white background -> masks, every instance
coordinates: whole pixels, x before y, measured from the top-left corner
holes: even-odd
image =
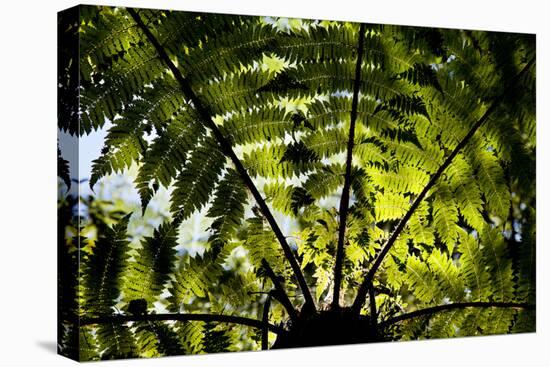
[[[43,1],[3,0],[0,15],[0,137],[0,366],[62,366],[74,363],[55,354],[56,320],[56,11],[78,4],[74,1],[50,0]],[[271,1],[235,0],[135,1],[104,1],[103,4],[207,11],[256,15],[271,15],[414,25],[515,31],[537,33],[538,135],[537,179],[538,249],[537,260],[538,318],[536,334],[338,347],[332,347],[286,351],[245,353],[112,362],[104,365],[121,366],[257,366],[305,365],[310,366],[342,366],[350,364],[391,366],[402,364],[413,366],[471,366],[490,365],[519,366],[523,364],[546,365],[549,354],[550,334],[548,311],[548,272],[543,268],[550,263],[545,243],[548,239],[549,195],[548,155],[549,64],[549,10],[544,8],[545,1],[508,1],[456,0],[452,2],[409,0],[361,1],[281,0]]]

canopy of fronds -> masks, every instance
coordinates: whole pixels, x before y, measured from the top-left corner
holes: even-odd
[[[161,187],[170,191],[170,216],[136,246],[129,244],[127,232],[130,214],[107,221],[102,217],[79,221],[67,200],[60,207],[60,264],[67,264],[60,285],[62,316],[59,345],[63,353],[85,360],[263,349],[286,344],[280,341],[319,315],[347,314],[365,322],[369,341],[420,339],[535,331],[535,39],[533,35],[351,23],[83,6],[60,13],[59,130],[82,136],[110,124],[101,155],[94,161],[90,185],[113,173],[123,173],[135,163],[140,168],[134,183],[143,207],[131,215],[141,216]],[[205,253],[177,252],[179,228],[198,211],[206,211],[212,225],[206,230]],[[281,220],[291,220],[299,230],[284,234]],[[60,176],[69,184],[66,162],[59,156]],[[354,341],[340,329],[342,342]]]

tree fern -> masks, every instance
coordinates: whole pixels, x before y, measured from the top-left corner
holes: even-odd
[[[153,10],[83,6],[60,17],[60,40],[76,48],[61,50],[59,61],[59,130],[80,136],[107,129],[102,151],[94,161],[90,178],[91,198],[76,198],[69,192],[60,202],[60,261],[76,276],[75,282],[61,282],[60,351],[74,358],[85,360],[223,352],[227,351],[522,332],[535,330],[535,64],[535,44],[532,36],[474,31]],[[128,175],[142,206],[124,202],[110,183],[118,175]],[[67,188],[70,184],[67,157],[58,149],[58,175]],[[81,267],[73,268],[78,255]]]

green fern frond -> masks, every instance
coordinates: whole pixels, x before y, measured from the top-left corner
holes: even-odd
[[[96,334],[99,348],[101,352],[101,359],[105,360],[127,358],[135,358],[139,356],[139,352],[135,342],[133,333],[129,326],[122,324],[107,323],[98,326]]]
[[[412,240],[417,244],[424,244],[430,246],[434,246],[435,237],[433,229],[430,225],[429,220],[429,207],[427,203],[423,202],[416,210],[412,216],[408,223],[408,227],[411,235]]]
[[[375,114],[379,111],[386,110],[388,111],[397,118],[402,118],[407,117],[413,115],[420,115],[425,117],[429,120],[430,118],[426,109],[426,107],[422,99],[416,96],[412,97],[404,95],[397,95],[383,103],[378,105],[374,112]]]
[[[286,134],[293,131],[294,124],[290,115],[287,115],[284,109],[277,107],[272,108],[264,108],[260,110],[247,111],[233,116],[228,120],[224,122],[224,126],[225,136],[234,144],[239,145],[264,141],[276,141],[276,139],[283,140]]]
[[[173,327],[165,323],[159,322],[139,322],[136,326],[135,331],[136,343],[141,355],[148,358],[154,357],[180,355],[186,354],[183,346],[178,335],[173,329]]]
[[[389,192],[382,193],[378,192],[376,195],[375,216],[377,221],[384,221],[400,219],[405,213],[410,206],[409,199],[401,194],[397,193]]]
[[[251,176],[258,176],[268,178],[291,178],[311,171],[320,165],[320,163],[308,161],[302,162],[298,161],[294,162],[291,160],[283,160],[287,147],[283,145],[273,145],[264,145],[263,147],[255,149],[249,153],[244,154],[243,163]]]
[[[410,141],[396,141],[392,139],[385,139],[381,140],[381,144],[386,147],[391,154],[392,159],[398,162],[407,162],[408,165],[416,167],[430,173],[434,173],[443,162],[444,152],[439,146],[418,134],[417,138],[418,143]]]
[[[331,26],[326,27],[312,27],[305,30],[295,31],[288,35],[284,34],[280,35],[277,41],[275,51],[291,64],[306,61],[335,60],[352,57],[356,51],[356,35],[348,27]]]
[[[153,236],[144,238],[141,243],[142,247],[138,249],[135,257],[135,261],[131,264],[124,291],[125,299],[130,300],[146,300],[148,307],[153,307],[153,303],[157,301],[159,296],[163,291],[169,279],[173,269],[176,256],[176,230],[168,223],[164,223],[157,229],[155,229]]]
[[[204,327],[204,323],[192,322],[185,322],[177,327],[176,331],[187,355],[188,354],[197,354],[201,353],[203,349]]]
[[[398,74],[398,78],[402,78],[415,85],[424,86],[431,86],[437,90],[437,91],[442,92],[442,89],[439,83],[437,75],[433,67],[429,65],[417,63],[410,68],[403,72]]]
[[[173,120],[172,120],[164,132],[153,141],[150,147],[143,155],[143,163],[139,169],[135,182],[137,188],[141,198],[143,211],[146,208],[148,203],[154,194],[154,185],[161,186],[167,188],[171,184],[173,180],[185,165],[188,152],[192,150],[198,143],[204,131],[203,125],[197,121],[195,116],[184,113],[179,115]]]
[[[213,115],[224,115],[228,113],[248,111],[249,106],[260,105],[268,105],[274,101],[274,92],[267,90],[260,90],[278,77],[268,71],[264,71],[258,68],[242,72],[229,75],[222,78],[213,80],[208,83],[202,84],[202,86],[198,91],[199,96],[207,103],[210,108]]]
[[[109,130],[107,134],[101,156],[93,161],[90,182],[90,187],[93,187],[99,179],[112,173],[120,173],[125,169],[130,167],[133,162],[137,161],[147,148],[148,144],[144,136],[144,126],[140,120],[129,120],[121,118],[113,121],[114,125]]]
[[[215,284],[222,271],[221,265],[217,263],[215,256],[209,252],[202,255],[197,255],[181,260],[180,265],[175,274],[175,281],[172,281],[170,289],[171,296],[169,299],[169,308],[174,312],[181,312],[184,306],[191,295],[201,298],[205,298],[211,286]]]
[[[460,228],[458,225],[459,215],[456,201],[448,185],[442,182],[437,186],[437,190],[434,194],[433,209],[433,222],[436,230],[443,243],[447,246],[449,253],[452,253],[460,232]]]
[[[429,180],[429,176],[424,171],[414,167],[402,166],[390,171],[374,167],[369,169],[368,173],[371,178],[374,185],[381,189],[383,188],[389,191],[403,194],[408,193],[419,194],[422,190]]]
[[[276,273],[280,273],[281,270],[286,268],[283,262],[284,255],[281,249],[278,245],[274,234],[268,228],[264,218],[255,216],[247,219],[247,226],[243,237],[245,238],[243,245],[248,251],[249,257],[251,264],[255,269],[259,269],[263,268],[263,260],[265,260],[273,269]]]
[[[452,259],[445,254],[437,250],[433,250],[427,260],[427,261],[431,270],[434,274],[435,279],[438,284],[442,296],[447,295],[452,302],[460,302],[465,296],[465,289],[458,267],[453,263]]]
[[[176,221],[181,221],[186,219],[197,210],[201,209],[208,202],[220,175],[226,159],[212,139],[206,139],[199,148],[195,150],[189,159],[189,161],[176,179],[175,188],[171,197],[171,211]]]
[[[474,162],[480,184],[480,189],[484,195],[486,207],[489,212],[502,220],[506,218],[508,214],[510,206],[510,193],[508,187],[505,182],[503,170],[495,156],[489,151],[479,151]]]
[[[336,164],[335,164],[322,168],[309,175],[303,186],[306,191],[316,200],[329,196],[340,186],[344,184],[344,173],[345,171],[343,166]]]
[[[224,326],[211,323],[205,323],[204,328],[204,336],[203,340],[204,352],[209,353],[218,353],[227,352],[230,345],[230,338]]]
[[[293,211],[291,207],[291,200],[292,194],[295,188],[291,185],[286,185],[283,183],[276,182],[274,183],[267,183],[264,185],[263,190],[266,196],[266,201],[271,203],[274,209],[286,215],[294,215]]]
[[[450,190],[453,191],[456,202],[462,216],[471,227],[479,232],[483,231],[485,220],[483,217],[483,204],[480,187],[474,175],[472,168],[467,162],[462,154],[458,154],[451,165],[448,169],[446,173],[447,180],[450,186]]]
[[[472,300],[477,301],[484,301],[491,292],[489,285],[489,275],[483,257],[482,250],[479,245],[479,243],[473,236],[468,234],[464,231],[459,231],[459,241],[458,250],[461,254],[460,259],[460,272],[466,286],[470,291]]]
[[[239,27],[235,27],[230,31],[207,40],[201,47],[192,49],[189,53],[182,56],[182,66],[192,83],[204,83],[213,78],[221,78],[225,75],[239,72],[244,67],[251,67],[255,61],[261,59],[262,54],[273,50],[277,41],[277,36],[272,28],[248,21],[247,23]]]
[[[507,242],[500,231],[487,225],[481,235],[481,243],[483,246],[483,254],[486,261],[487,267],[490,277],[490,282],[494,285],[492,297],[497,301],[508,301],[513,298],[514,290],[514,285],[512,263],[509,257],[507,246]]]
[[[127,266],[129,244],[126,231],[128,225],[130,214],[123,218],[111,228],[104,226],[99,228],[98,238],[95,242],[92,253],[86,262],[87,272],[84,277],[84,282],[86,286],[85,299],[86,311],[93,314],[109,314],[114,311],[113,307],[116,303],[121,290],[122,277]]]
[[[245,208],[248,194],[237,172],[232,169],[229,169],[220,183],[217,188],[213,202],[207,213],[208,217],[214,218],[211,228],[215,231],[214,238],[225,243],[231,239],[236,233],[244,217]]]
[[[519,247],[517,256],[518,260],[518,273],[517,271],[518,281],[517,298],[524,301],[534,302],[536,298],[536,235],[534,222],[530,222],[534,217],[534,209],[527,209],[526,222],[525,226],[522,228],[521,243]],[[533,315],[524,315],[528,318]]]
[[[303,142],[307,148],[314,152],[319,157],[326,158],[345,151],[347,142],[347,137],[343,129],[339,128],[330,128],[332,129],[319,130],[312,132],[303,137]]]
[[[103,82],[98,81],[87,88],[85,83],[80,99],[81,117],[81,131],[88,133],[103,126],[106,120],[112,120],[123,111],[125,106],[131,103],[135,95],[139,95],[144,89],[146,85],[162,77],[166,69],[151,47],[146,48],[131,48],[123,60],[111,66],[108,73],[101,74]]]
[[[427,304],[432,303],[437,303],[439,300],[436,293],[438,290],[437,282],[434,275],[425,262],[415,256],[410,256],[407,261],[406,266],[406,272],[404,275],[405,280],[409,288],[417,299]]]

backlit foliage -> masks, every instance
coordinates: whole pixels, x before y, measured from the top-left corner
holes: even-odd
[[[63,306],[59,345],[62,353],[81,360],[144,357],[258,349],[275,345],[276,336],[292,328],[295,318],[358,304],[357,317],[367,317],[379,327],[372,341],[420,339],[535,331],[535,39],[532,35],[322,21],[83,6],[60,15],[60,38],[68,48],[78,39],[79,50],[65,50],[60,57],[60,130],[80,137],[109,125],[101,155],[94,161],[89,184],[95,188],[107,175],[124,173],[134,164],[139,168],[134,183],[141,200],[141,210],[79,220],[74,196],[63,199],[60,205],[60,264],[66,264],[59,291]],[[148,213],[151,200],[162,190],[169,190],[170,214],[158,222],[151,234],[129,241],[128,221]],[[210,224],[203,229],[202,252],[179,247],[178,236],[197,212],[205,212]],[[167,313],[240,316],[259,321],[255,326],[209,319],[153,319]],[[376,271],[368,283],[375,293],[362,302],[359,288],[374,265]],[[407,313],[455,303],[456,307],[399,319]],[[58,154],[60,178],[69,185],[67,162]],[[291,222],[292,233],[278,233],[273,223]],[[344,245],[340,272],[336,263],[339,239]],[[339,299],[333,300],[335,278],[341,276]],[[351,192],[349,203],[339,203],[346,185]],[[342,238],[338,238],[344,206],[347,213]],[[123,315],[139,320],[120,322]],[[86,321],[76,330],[77,318]]]

